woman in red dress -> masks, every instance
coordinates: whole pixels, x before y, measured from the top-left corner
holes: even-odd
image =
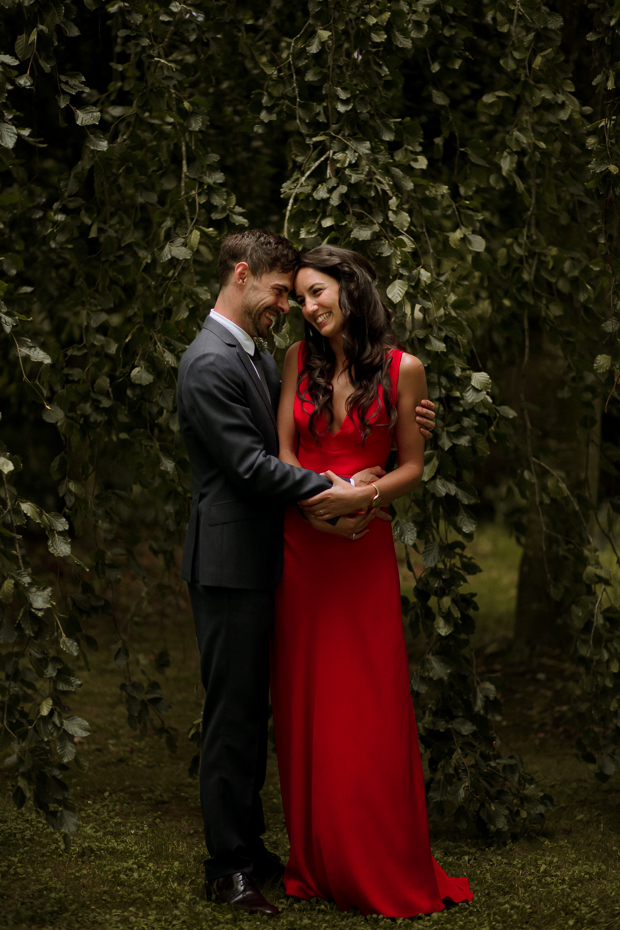
[[[444,910],[446,900],[456,903],[473,899],[466,878],[449,878],[431,856],[423,777],[402,622],[399,577],[390,523],[377,517],[379,508],[410,492],[422,479],[424,441],[415,422],[415,408],[426,395],[425,370],[418,359],[403,352],[391,330],[388,312],[375,289],[373,267],[357,253],[329,246],[305,254],[295,280],[295,291],[305,319],[306,340],[289,348],[285,362],[279,416],[281,460],[326,474],[335,481],[386,462],[395,437],[399,466],[386,475],[381,467],[372,483],[360,489],[360,505],[368,510],[368,525],[351,537],[346,516],[335,526],[325,522],[340,515],[318,501],[308,508],[288,507],[285,520],[284,576],[278,590],[271,673],[274,722],[283,801],[291,851],[284,879],[286,892],[294,897],[333,900],[339,908],[403,918]]]

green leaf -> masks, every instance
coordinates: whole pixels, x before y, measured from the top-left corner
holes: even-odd
[[[62,718],[62,727],[66,732],[75,737],[84,738],[89,736],[91,731],[89,723],[84,719],[78,716],[70,715]]]
[[[77,642],[73,639],[63,634],[60,636],[59,643],[60,647],[66,652],[75,657],[79,655],[79,646]]]
[[[142,385],[148,385],[154,380],[154,376],[142,366],[136,366],[132,371],[130,376],[132,382]]]
[[[352,237],[361,240],[370,240],[378,228],[376,225],[372,226],[364,224],[359,224],[354,226],[351,232]]]
[[[20,508],[24,514],[37,523],[42,524],[43,513],[40,508],[39,508],[31,502],[27,501],[20,501],[19,504]]]
[[[69,734],[64,731],[57,736],[57,747],[58,753],[63,763],[67,764],[75,759],[77,752],[76,744]]]
[[[437,338],[430,333],[426,341],[426,347],[434,351],[439,352],[444,352],[446,349],[446,344],[441,340]]]
[[[86,141],[86,145],[91,149],[95,151],[106,151],[109,146],[107,139],[101,135],[88,134]]]
[[[11,149],[13,148],[18,137],[17,131],[13,125],[5,122],[0,122],[0,144],[6,148]]]
[[[457,495],[457,489],[454,483],[439,476],[434,481],[429,481],[427,487],[438,497],[443,497],[446,495]]]
[[[427,542],[422,553],[422,561],[425,568],[426,569],[433,567],[438,563],[441,557],[441,551],[439,541],[430,541],[432,542]]]
[[[446,94],[442,91],[435,88],[431,88],[431,93],[432,99],[435,104],[439,106],[449,106],[450,101]]]
[[[118,644],[118,646],[112,647],[116,649],[114,656],[114,660],[115,664],[119,667],[123,667],[128,663],[129,659],[129,653],[126,647],[122,644]]]
[[[497,413],[504,418],[509,419],[517,417],[517,413],[511,408],[507,406],[503,405],[498,407],[497,408]]]
[[[477,390],[485,391],[489,391],[493,385],[490,376],[485,372],[472,372],[470,377],[471,383]]]
[[[36,345],[28,338],[20,335],[17,339],[20,355],[24,355],[30,357],[33,361],[42,363],[43,364],[51,364],[52,360],[50,356]]]
[[[30,44],[27,33],[20,34],[15,41],[14,47],[17,57],[22,61],[29,57],[30,53]]]
[[[475,724],[473,722],[469,721],[462,717],[460,717],[455,719],[452,723],[452,728],[462,735],[466,736],[472,733],[476,728]]]
[[[95,107],[91,106],[87,106],[80,109],[75,109],[74,114],[77,125],[84,126],[94,125],[99,123],[101,116],[101,112]]]
[[[608,371],[611,367],[612,361],[610,355],[604,354],[600,354],[595,358],[594,363],[594,370],[598,373],[604,373]]]
[[[42,522],[51,529],[57,532],[64,532],[68,530],[69,526],[68,521],[60,514],[53,512],[48,513],[42,513]]]
[[[192,253],[195,252],[199,244],[201,235],[200,231],[198,229],[194,228],[190,234],[187,239],[187,247]]]
[[[430,676],[434,679],[447,679],[454,668],[453,664],[450,660],[438,655],[431,655],[428,659],[430,667]]]
[[[0,454],[0,470],[5,474],[7,474],[14,470],[14,464],[9,459],[4,456]]]
[[[471,250],[476,252],[480,252],[484,251],[486,247],[486,243],[484,239],[480,236],[476,234],[466,234],[464,238],[468,245]]]
[[[456,522],[461,531],[466,534],[473,534],[476,528],[477,524],[476,520],[469,514],[462,512],[457,515]]]
[[[400,33],[393,29],[392,35],[392,39],[397,46],[409,49],[412,48],[412,42],[410,38]]]
[[[71,542],[67,537],[57,534],[55,534],[48,538],[48,549],[54,556],[63,558],[71,554]]]
[[[170,252],[172,256],[178,259],[185,260],[193,258],[193,252],[189,249],[183,246],[170,246]]]
[[[446,618],[441,615],[437,615],[434,622],[434,627],[441,637],[445,637],[454,631],[454,625],[450,618]]]
[[[44,699],[39,706],[39,714],[42,716],[47,716],[53,708],[53,699],[49,697]]]
[[[11,603],[14,594],[15,582],[12,577],[5,578],[5,580],[0,589],[0,599],[5,603]]]
[[[51,601],[52,587],[37,587],[32,585],[26,588],[26,595],[33,610],[38,611],[43,611],[51,606],[52,600]]]
[[[78,819],[74,811],[67,809],[62,809],[58,815],[57,820],[57,829],[65,833],[70,834],[74,833],[77,829],[78,825]]]
[[[396,279],[387,287],[387,296],[390,301],[397,303],[403,299],[407,291],[407,283],[400,279]]]
[[[425,453],[425,463],[422,479],[423,483],[429,481],[437,470],[439,463],[439,457],[436,452],[432,452],[432,453]],[[428,455],[428,461],[426,457]]]
[[[396,541],[400,541],[406,545],[412,546],[415,544],[417,537],[417,530],[414,524],[408,521],[401,519],[396,519],[392,525],[393,536]]]

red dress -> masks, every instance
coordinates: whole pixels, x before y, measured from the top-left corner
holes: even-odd
[[[449,878],[431,856],[423,777],[414,712],[409,687],[409,671],[402,623],[399,577],[390,523],[374,519],[366,536],[356,542],[314,531],[293,505],[286,512],[283,578],[276,595],[276,622],[272,648],[271,682],[276,744],[283,802],[291,850],[284,881],[287,894],[306,899],[316,897],[334,901],[341,910],[357,908],[365,915],[375,913],[390,917],[408,917],[444,910],[443,898],[462,903],[473,898],[466,878]],[[328,431],[324,421],[317,424],[320,438],[317,444],[308,427],[311,405],[296,398],[294,416],[299,438],[298,456],[301,466],[320,472],[328,469],[347,477],[371,465],[385,465],[393,438],[383,406],[376,405],[371,434],[363,444],[356,421],[348,416],[335,436]],[[392,350],[390,371],[394,404],[402,351]]]

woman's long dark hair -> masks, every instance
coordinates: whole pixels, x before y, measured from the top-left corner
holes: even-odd
[[[401,346],[391,328],[390,312],[381,299],[375,286],[376,274],[371,264],[362,255],[350,250],[332,246],[321,246],[301,256],[299,268],[312,268],[337,280],[339,284],[339,305],[344,317],[343,338],[345,357],[345,370],[349,371],[354,389],[346,404],[347,415],[357,409],[363,440],[369,436],[371,429],[368,413],[375,400],[384,405],[392,428],[398,416],[390,398],[391,384],[388,372],[389,358],[387,349]],[[316,420],[323,413],[329,428],[333,420],[332,387],[336,359],[329,343],[312,325],[305,321],[306,354],[305,362],[300,372],[297,390],[300,397],[300,384],[307,377],[307,385],[304,392],[314,405],[309,424],[310,431],[317,439]]]

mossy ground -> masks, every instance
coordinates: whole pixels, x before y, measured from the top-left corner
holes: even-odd
[[[164,591],[139,621],[140,601],[136,607],[131,637],[145,665],[160,648],[169,648],[172,664],[161,683],[173,706],[167,718],[179,731],[179,750],[174,756],[154,737],[138,743],[127,728],[123,702],[118,690],[121,677],[110,648],[117,637],[101,625],[97,632],[101,647],[92,662],[92,672],[82,671],[84,686],[71,703],[74,711],[91,721],[93,734],[79,745],[90,766],[86,774],[72,773],[81,824],[68,853],[60,839],[31,811],[14,812],[7,780],[0,780],[0,927],[36,930],[87,928],[154,930],[173,928],[257,927],[269,924],[268,918],[237,916],[224,907],[203,901],[201,882],[203,843],[196,782],[186,774],[192,750],[184,734],[199,712],[198,667],[188,601],[182,588]],[[518,665],[493,645],[509,632],[519,550],[499,528],[487,526],[477,537],[475,554],[486,570],[475,579],[481,605],[479,629],[480,661],[503,680],[506,719],[499,733],[524,758],[526,765],[557,801],[544,829],[503,848],[488,847],[443,825],[432,829],[434,855],[449,873],[468,876],[475,895],[474,902],[422,920],[456,930],[553,930],[620,927],[620,787],[613,781],[601,786],[573,753],[575,729],[568,706],[569,672],[559,655],[548,654]],[[324,902],[293,905],[272,891],[283,911],[273,925],[285,930],[394,925],[393,921],[341,912]],[[286,857],[287,842],[279,795],[275,755],[271,755],[264,797],[268,824],[267,845]],[[125,605],[140,596],[138,587],[118,593]],[[401,920],[399,924],[418,926],[420,922]]]

